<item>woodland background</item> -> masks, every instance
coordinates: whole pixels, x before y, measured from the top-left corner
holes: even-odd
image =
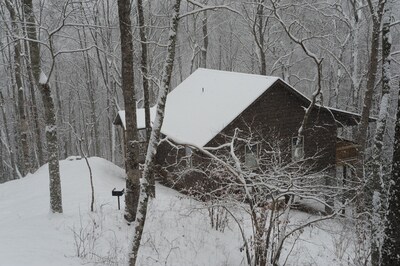
[[[100,1],[33,1],[35,20],[39,26],[38,34],[41,66],[45,74],[52,70],[50,79],[57,117],[60,159],[80,153],[78,138],[83,138],[83,145],[89,156],[99,156],[123,165],[121,137],[116,131],[114,143],[112,122],[118,109],[124,109],[121,89],[120,50],[117,2]],[[269,1],[264,2],[265,7],[261,12],[257,1],[236,1],[222,0],[206,2],[211,6],[228,6],[186,16],[180,20],[172,84],[172,88],[199,67],[278,76],[308,96],[314,91],[317,85],[317,67],[311,58],[307,56],[299,45],[290,39],[274,15]],[[362,0],[290,1],[277,1],[278,12],[286,25],[315,55],[322,59],[322,97],[318,100],[329,106],[360,113],[366,84],[371,45],[372,20],[367,1]],[[1,74],[0,87],[1,93],[0,144],[0,182],[11,180],[36,169],[46,161],[44,116],[41,97],[29,74],[30,65],[28,32],[31,26],[24,14],[24,1],[3,1],[0,6],[1,18],[0,44],[1,50]],[[148,57],[151,105],[155,104],[159,80],[165,56],[172,1],[144,1],[145,21],[148,44]],[[389,152],[392,146],[399,70],[400,42],[399,3],[394,1],[392,16],[392,82],[391,113],[386,141]],[[141,85],[142,81],[140,67],[140,42],[135,7],[132,2],[135,67],[134,79],[139,108],[143,106]],[[377,115],[381,92],[379,79],[382,74],[379,70],[373,100],[372,116]],[[24,164],[21,135],[27,133],[28,159]],[[196,8],[193,4],[183,1],[180,13],[189,13]],[[22,127],[21,115],[26,116],[27,128]],[[21,56],[16,56],[15,47],[18,43]],[[10,11],[14,11],[14,20]]]

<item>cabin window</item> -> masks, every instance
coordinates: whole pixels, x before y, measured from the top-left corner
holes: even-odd
[[[257,168],[258,166],[258,144],[249,144],[245,146],[245,165],[249,168]]]
[[[187,146],[185,148],[185,156],[187,161],[187,165],[188,167],[192,167],[192,153],[193,153],[191,148]]]
[[[147,140],[147,133],[146,128],[141,128],[143,129],[138,129],[138,140],[141,142],[146,142]]]
[[[294,162],[302,160],[304,157],[304,138],[302,135],[300,138],[296,137],[293,137],[292,140],[292,159]]]

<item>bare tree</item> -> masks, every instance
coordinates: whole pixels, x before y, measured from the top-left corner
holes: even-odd
[[[385,6],[386,0],[379,0],[375,7],[371,0],[367,0],[370,13],[372,21],[372,30],[370,42],[370,52],[368,66],[368,70],[366,90],[364,95],[364,99],[362,107],[361,120],[358,129],[356,137],[356,141],[360,146],[359,150],[360,156],[359,161],[363,162],[364,158],[363,158],[367,141],[367,132],[369,120],[370,113],[372,106],[372,100],[374,91],[376,84],[376,79],[378,67],[380,35],[381,24]],[[358,169],[358,174],[362,177],[362,169]]]
[[[62,202],[61,183],[60,176],[59,163],[58,140],[57,133],[56,114],[53,100],[51,94],[51,89],[48,83],[48,79],[46,75],[42,72],[39,82],[40,90],[45,110],[46,135],[48,155],[49,172],[50,184],[50,207],[52,212],[57,213],[63,213]]]
[[[288,36],[294,43],[298,44],[307,56],[312,60],[316,67],[317,71],[317,82],[315,91],[312,94],[311,100],[309,106],[305,109],[305,113],[302,121],[298,130],[298,134],[296,146],[300,144],[301,139],[308,124],[309,118],[313,109],[319,100],[322,99],[322,79],[323,73],[322,68],[323,64],[322,63],[324,58],[320,57],[316,54],[308,47],[306,43],[307,39],[299,39],[291,32],[290,27],[287,26],[277,11],[278,11],[278,7],[275,1],[271,0],[273,8],[273,13],[275,17],[282,26],[284,30]],[[325,204],[326,212],[330,214],[334,212],[332,208],[333,204],[333,198],[326,198],[328,204]],[[326,178],[326,185],[330,187],[332,181],[330,178]],[[333,171],[330,169],[325,169],[332,174]],[[304,26],[299,25],[300,29]]]
[[[44,107],[46,130],[46,136],[49,170],[50,188],[50,208],[53,213],[63,213],[60,173],[59,166],[59,153],[57,129],[56,114],[54,103],[51,93],[50,80],[41,69],[40,60],[40,52],[38,44],[44,45],[49,51],[51,55],[52,63],[49,73],[49,77],[52,73],[54,68],[54,61],[56,57],[61,52],[55,52],[54,49],[53,36],[63,28],[67,16],[66,12],[69,2],[67,1],[63,7],[60,16],[60,24],[56,25],[55,29],[51,31],[47,31],[48,35],[48,44],[40,41],[37,37],[32,35],[32,39],[28,38],[30,51],[31,51],[35,54],[31,54],[31,60],[33,75],[36,79],[41,94]]]
[[[14,152],[11,146],[10,134],[10,130],[9,130],[6,112],[5,104],[3,94],[0,90],[0,107],[2,115],[2,117],[4,125],[4,133],[2,129],[0,132],[0,140],[2,144],[6,147],[7,152],[10,157],[10,165],[8,165],[9,171],[10,172],[9,176],[5,181],[16,179],[20,177],[18,168]]]
[[[167,53],[158,96],[156,116],[154,122],[147,151],[144,169],[143,172],[143,176],[140,183],[140,199],[135,224],[135,232],[132,247],[129,258],[129,265],[132,266],[136,265],[136,262],[147,214],[148,203],[151,193],[149,190],[149,185],[151,185],[152,176],[154,172],[155,157],[161,134],[161,129],[164,118],[164,113],[167,95],[170,87],[175,54],[175,49],[178,31],[180,4],[181,0],[176,0],[173,6],[173,12],[171,20],[170,30],[168,42]]]
[[[136,217],[136,211],[138,207],[139,193],[140,188],[139,186],[140,172],[138,159],[139,155],[137,130],[136,109],[136,99],[135,95],[133,69],[134,65],[133,60],[133,43],[132,26],[130,16],[131,8],[131,4],[129,0],[118,0],[118,6],[120,33],[121,45],[122,65],[121,69],[122,73],[122,87],[125,105],[126,125],[126,145],[126,153],[125,164],[127,176],[126,183],[126,190],[125,199],[126,203],[125,214],[125,219],[129,222],[133,222]]]
[[[381,265],[381,248],[383,243],[385,223],[384,218],[386,210],[386,205],[387,197],[386,192],[388,184],[383,167],[385,165],[383,153],[384,139],[385,131],[389,114],[390,96],[391,88],[390,84],[391,80],[391,60],[390,56],[392,43],[391,42],[392,38],[390,32],[390,22],[392,2],[387,1],[382,16],[383,20],[382,39],[382,93],[379,110],[379,114],[374,139],[372,166],[372,176],[367,179],[366,205],[371,213],[371,259],[372,265]]]
[[[247,265],[279,265],[279,261],[285,241],[308,226],[323,220],[331,219],[336,216],[337,212],[294,223],[289,217],[292,207],[303,208],[298,199],[305,199],[315,205],[326,206],[325,197],[339,197],[343,191],[349,191],[350,187],[335,188],[325,184],[324,171],[313,173],[306,161],[301,163],[288,161],[281,156],[285,153],[277,143],[268,141],[254,132],[246,132],[236,129],[233,136],[225,136],[227,142],[215,147],[199,147],[190,143],[184,143],[168,138],[164,140],[174,149],[179,150],[189,146],[194,152],[191,158],[193,162],[189,168],[187,163],[181,163],[188,158],[177,158],[176,169],[172,174],[178,182],[186,182],[183,177],[198,173],[204,177],[204,183],[190,187],[190,194],[194,194],[207,201],[211,208],[222,208],[231,216],[240,229],[243,243],[242,249],[246,252]],[[256,166],[249,167],[246,161],[246,157],[243,153],[243,146],[254,146],[257,142],[263,149],[256,160]],[[252,232],[249,237],[243,230],[243,225],[235,210],[238,208],[243,209],[251,220]]]
[[[92,169],[90,165],[89,160],[87,156],[85,151],[83,149],[82,144],[83,140],[82,138],[78,138],[79,146],[81,153],[81,154],[84,158],[89,171],[89,177],[91,189],[91,202],[90,209],[92,213],[94,210],[94,203],[95,199],[94,190],[93,178]]]
[[[145,113],[145,119],[146,137],[147,143],[149,143],[151,131],[151,126],[150,105],[149,92],[150,88],[149,85],[148,57],[148,52],[147,41],[145,20],[144,15],[143,8],[143,4],[142,0],[137,0],[137,10],[138,16],[137,16],[139,28],[140,41],[141,45],[141,60],[140,62],[141,66],[143,90],[143,97]],[[154,176],[151,176],[150,184],[150,189],[151,197],[155,197],[155,183]]]
[[[34,121],[34,126],[35,140],[37,148],[37,154],[39,166],[40,165],[44,164],[44,160],[41,131],[39,122],[38,111],[38,105],[35,94],[35,89],[38,85],[37,83],[39,79],[40,75],[40,52],[39,43],[34,41],[28,41],[37,39],[37,25],[34,14],[32,0],[23,0],[23,12],[26,23],[25,27],[28,40],[25,40],[25,43],[28,43],[29,57],[28,64],[27,64],[31,98],[32,100],[32,114]]]
[[[209,44],[208,27],[207,11],[205,11],[204,13],[203,11],[202,25],[203,41],[203,45],[201,49],[201,64],[200,64],[202,68],[206,68],[207,66],[207,56]]]
[[[392,168],[390,175],[390,184],[388,196],[388,203],[386,216],[385,235],[382,246],[382,256],[381,265],[386,266],[396,265],[400,264],[400,223],[398,222],[400,218],[400,98],[399,96],[397,106],[397,114],[395,130],[394,145]]]
[[[247,19],[251,25],[250,25],[252,37],[253,37],[258,51],[257,56],[259,63],[259,73],[262,75],[267,75],[267,59],[266,61],[268,45],[266,42],[266,35],[269,19],[269,18],[266,12],[270,12],[265,7],[265,0],[258,0],[250,4],[256,6],[254,7],[255,11],[254,14],[249,14],[252,10],[248,11],[244,6],[244,10],[246,14]]]
[[[22,176],[25,176],[30,168],[29,158],[28,135],[28,125],[25,111],[24,88],[22,81],[22,61],[21,57],[22,51],[21,42],[16,36],[20,36],[20,30],[18,24],[17,11],[13,4],[10,1],[6,0],[5,1],[6,6],[10,14],[12,30],[11,34],[14,44],[14,69],[16,88],[18,92],[18,105],[19,123],[20,143],[22,147],[22,154],[20,155],[20,159],[22,163],[20,165],[20,171]]]
[[[148,64],[147,60],[148,54],[147,42],[146,29],[142,0],[137,0],[137,10],[138,16],[137,16],[139,28],[140,41],[141,45],[141,68],[142,74],[143,92],[144,98],[145,120],[145,125],[147,134],[146,136],[148,142],[150,137],[151,131],[151,124],[149,96],[149,89]]]

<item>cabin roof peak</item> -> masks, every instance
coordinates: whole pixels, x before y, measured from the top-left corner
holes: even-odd
[[[278,77],[224,71],[209,69],[199,68],[168,94],[167,99],[164,121],[161,131],[164,134],[173,138],[173,139],[203,147],[236,118],[271,87],[278,82],[291,91],[307,104],[311,101],[303,94]],[[319,106],[315,106],[329,110],[334,116],[337,121],[338,126],[345,124],[355,124],[360,115],[354,113],[343,111],[338,109]],[[144,128],[144,109],[138,109],[137,114],[138,128]],[[121,125],[125,127],[125,115],[124,111],[119,111],[114,123],[120,118]],[[151,117],[153,121],[157,109],[154,106],[151,111]]]

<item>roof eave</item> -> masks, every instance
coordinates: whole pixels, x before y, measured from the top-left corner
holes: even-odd
[[[336,108],[319,106],[327,110],[332,113],[336,122],[338,127],[349,126],[354,126],[359,124],[361,119],[361,115],[356,113],[351,112],[342,110]],[[373,117],[369,117],[368,120],[370,122],[376,122],[377,119]]]

